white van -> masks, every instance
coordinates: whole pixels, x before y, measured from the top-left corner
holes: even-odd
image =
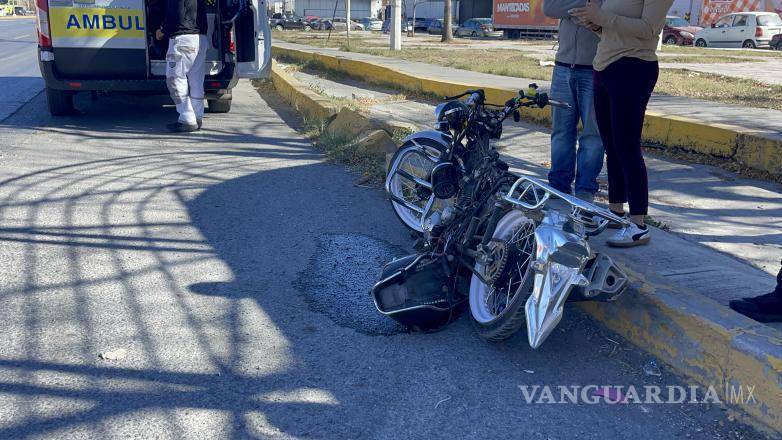
[[[49,111],[54,115],[70,114],[73,110],[73,94],[82,91],[114,91],[159,94],[168,94],[165,78],[167,42],[157,42],[153,34],[164,18],[166,0],[36,0],[39,66],[44,79]],[[207,36],[210,43],[206,57],[205,96],[209,112],[229,112],[231,104],[231,91],[239,78],[267,78],[271,65],[271,32],[266,15],[266,0],[206,0],[209,27]]]

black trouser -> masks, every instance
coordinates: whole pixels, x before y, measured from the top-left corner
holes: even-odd
[[[777,279],[777,284],[775,290],[775,292],[778,297],[782,298],[782,267],[781,267],[776,279]]]
[[[659,70],[658,63],[629,57],[624,57],[612,63],[604,70],[595,72],[594,88],[595,108],[598,125],[606,153],[606,157],[609,187],[609,203],[629,203],[630,215],[646,215],[648,211],[648,183],[647,172],[641,149],[641,135],[647,104],[657,81]]]

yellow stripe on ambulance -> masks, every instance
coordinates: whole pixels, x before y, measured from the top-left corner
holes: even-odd
[[[50,16],[51,30],[53,38],[86,38],[95,37],[103,39],[108,38],[137,38],[146,39],[145,23],[143,10],[111,8],[56,8],[50,9]]]

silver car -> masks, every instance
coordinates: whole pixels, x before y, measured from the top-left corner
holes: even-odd
[[[378,19],[369,17],[365,17],[360,20],[360,24],[364,27],[364,30],[373,31],[380,31],[383,26],[383,22]]]
[[[782,20],[778,14],[771,12],[741,12],[727,15],[719,19],[708,28],[698,31],[694,37],[694,44],[698,47],[741,47],[746,48],[769,47],[773,36],[782,32]]]
[[[347,28],[347,20],[343,17],[337,17],[332,20],[331,18],[322,20],[319,25],[319,30],[324,30],[345,31]],[[364,26],[351,20],[350,25],[350,30],[364,30]]]
[[[496,31],[494,30],[491,18],[474,18],[466,20],[456,31],[456,36],[461,37],[486,37],[499,38],[503,35],[502,31]]]

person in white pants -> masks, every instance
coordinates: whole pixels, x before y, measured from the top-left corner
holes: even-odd
[[[169,41],[169,46],[166,58],[167,62],[166,78],[169,91],[179,114],[178,123],[185,126],[201,128],[204,111],[204,95],[205,57],[207,45],[207,39],[206,35],[185,34],[173,37]]]
[[[204,109],[205,56],[208,42],[206,35],[208,28],[204,0],[168,0],[167,5],[166,19],[161,29],[156,32],[156,37],[161,40],[168,35],[169,43],[166,59],[167,64],[166,73],[167,86],[179,114],[178,122],[166,125],[170,130],[177,132],[192,132],[201,128]]]

